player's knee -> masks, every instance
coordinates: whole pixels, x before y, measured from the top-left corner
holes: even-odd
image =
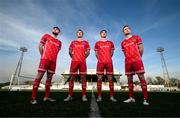
[[[145,80],[144,74],[138,74],[139,79],[141,80]]]
[[[84,80],[86,80],[86,75],[81,75],[81,79]]]
[[[100,77],[98,77],[97,82],[97,87],[100,88],[102,83],[102,78]]]
[[[53,74],[51,73],[47,73],[47,77],[48,79],[52,79]]]
[[[70,74],[70,79],[74,79],[76,75],[77,74]]]
[[[112,81],[113,80],[113,76],[111,75],[107,75],[108,81]]]
[[[74,81],[74,76],[71,76],[69,80],[70,81]]]
[[[131,75],[127,75],[128,82],[129,81],[133,81],[133,76]]]
[[[69,80],[69,87],[73,87],[74,85],[74,78],[72,76]]]
[[[40,72],[39,71],[36,78],[41,79],[44,75],[45,72],[43,71]]]
[[[98,80],[102,80],[103,75],[98,75],[97,78],[98,76]]]
[[[102,82],[102,78],[98,78],[97,81],[98,82]]]

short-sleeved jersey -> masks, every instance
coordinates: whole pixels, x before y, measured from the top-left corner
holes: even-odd
[[[90,49],[89,43],[85,40],[79,41],[75,40],[73,41],[72,41],[69,47],[70,50],[72,50],[73,56],[72,57],[72,61],[77,61],[82,62],[86,61],[86,54],[85,54],[87,50],[91,50]]]
[[[141,60],[141,56],[138,48],[138,45],[142,44],[142,40],[141,39],[139,36],[133,36],[127,39],[124,39],[121,44],[121,48],[124,53],[125,57],[125,63],[129,63]]]
[[[96,52],[97,50],[98,58],[98,62],[101,63],[107,63],[112,62],[111,53],[111,51],[115,49],[114,46],[113,42],[112,42],[108,40],[106,41],[100,41],[96,42],[94,49]]]
[[[60,40],[57,39],[48,34],[45,34],[41,39],[40,44],[41,42],[44,46],[44,51],[42,57],[41,55],[41,59],[46,59],[56,62],[58,53],[61,48],[61,44],[62,45]]]

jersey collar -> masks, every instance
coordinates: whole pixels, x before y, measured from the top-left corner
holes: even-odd
[[[100,41],[106,42],[108,40],[106,38],[102,38]]]
[[[77,41],[83,41],[82,37],[81,39],[79,38],[78,38]]]
[[[129,39],[132,38],[132,34],[129,38],[125,38],[125,39]]]

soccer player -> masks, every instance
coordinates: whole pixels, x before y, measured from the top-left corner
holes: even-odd
[[[106,70],[106,72],[109,84],[110,92],[110,99],[112,102],[116,102],[117,101],[114,97],[114,90],[113,73],[113,65],[112,58],[114,51],[114,45],[111,41],[107,40],[107,32],[106,30],[102,30],[101,32],[100,30],[100,34],[101,38],[100,41],[96,42],[94,49],[95,50],[95,54],[97,58],[98,62],[97,63],[97,67],[96,71],[98,78],[97,83],[98,97],[96,101],[99,102],[103,101],[102,100],[102,78],[104,74],[104,70]]]
[[[86,96],[86,77],[87,71],[86,58],[89,56],[90,52],[90,47],[88,41],[84,40],[83,37],[83,31],[80,29],[79,29],[76,34],[77,35],[77,39],[71,42],[69,49],[69,54],[72,59],[70,68],[70,72],[69,89],[68,95],[64,100],[65,102],[73,100],[72,99],[74,84],[74,78],[78,73],[78,69],[79,71],[79,72],[82,84],[82,101],[84,102],[88,101],[87,97]]]
[[[40,63],[39,64],[38,73],[35,80],[34,80],[32,92],[32,95],[30,103],[33,104],[37,104],[37,102],[36,97],[39,85],[41,80],[45,73],[46,71],[47,73],[47,77],[45,87],[45,95],[43,100],[46,101],[54,102],[56,100],[49,97],[51,84],[52,78],[55,73],[56,66],[56,62],[58,53],[61,48],[61,42],[57,37],[60,32],[60,29],[57,27],[53,27],[51,36],[50,34],[45,34],[41,39],[39,46],[39,51],[41,55]]]
[[[125,59],[125,73],[127,77],[128,81],[129,94],[129,98],[123,102],[128,103],[135,102],[135,100],[133,94],[133,87],[134,89],[133,82],[133,75],[137,74],[138,77],[140,81],[143,94],[144,98],[143,103],[145,105],[149,105],[148,100],[147,102],[148,98],[147,87],[146,81],[144,75],[145,72],[144,67],[142,60],[143,50],[143,46],[142,41],[140,37],[135,35],[132,36],[131,34],[131,30],[129,26],[127,25],[125,25],[122,30],[125,36],[125,39],[121,42],[121,46],[123,53],[124,51]]]

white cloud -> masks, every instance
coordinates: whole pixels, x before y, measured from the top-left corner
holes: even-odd
[[[142,34],[154,29],[159,28],[159,27],[169,23],[170,22],[171,22],[176,19],[179,15],[179,13],[174,13],[176,14],[172,14],[168,16],[161,18],[152,23],[148,26],[142,29],[144,30],[140,33]]]

